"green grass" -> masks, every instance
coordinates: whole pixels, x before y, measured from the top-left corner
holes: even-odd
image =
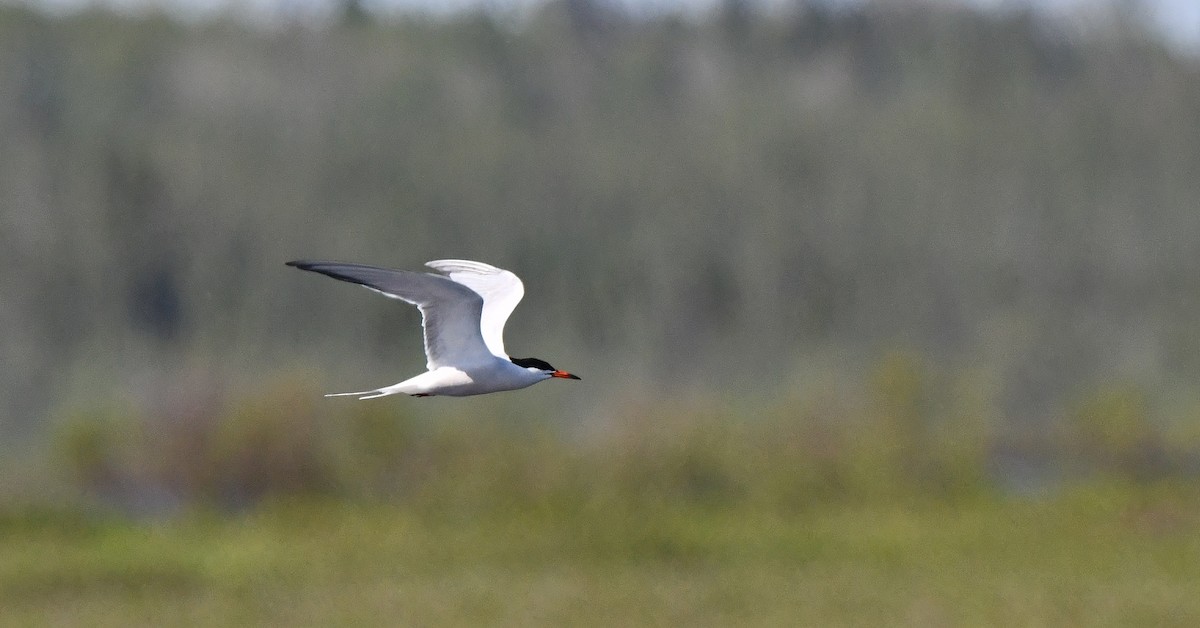
[[[577,433],[551,415],[417,416],[400,404],[326,404],[299,380],[211,405],[205,415],[116,405],[88,407],[62,418],[44,460],[10,464],[19,473],[0,483],[11,503],[55,504],[55,509],[0,508],[0,625],[113,626],[565,625],[1054,626],[1200,625],[1200,487],[1194,486],[1195,443],[1169,439],[1135,389],[1105,392],[1062,419],[1060,431],[1018,437],[988,428],[992,412],[957,391],[912,358],[886,359],[864,393],[825,398],[789,398],[767,407],[666,403],[627,407]],[[1005,495],[996,454],[1047,464],[1036,496]],[[86,503],[144,517],[87,515]]]
[[[142,408],[96,408],[63,419],[45,461],[10,465],[23,473],[0,483],[16,503],[57,504],[56,509],[0,507],[0,624],[69,626],[648,625],[971,626],[1200,625],[1200,487],[1194,486],[1194,445],[1165,438],[1133,392],[1102,395],[1065,423],[1064,431],[1025,441],[986,429],[988,412],[964,402],[938,403],[939,380],[896,358],[879,370],[869,402],[789,400],[764,409],[676,403],[632,407],[577,435],[549,417],[411,416],[399,404],[321,404],[307,385],[285,384],[249,399],[231,399],[185,421],[162,419]],[[1055,461],[1035,497],[1006,496],[990,467],[994,452]],[[85,504],[97,504],[156,520],[88,514]]]
[[[56,513],[9,515],[0,521],[0,623],[14,625],[521,625],[1198,625],[1200,614],[1200,492],[1187,488],[1137,488],[1126,486],[1074,490],[1035,500],[976,498],[953,503],[921,501],[906,504],[834,503],[786,514],[768,509],[670,504],[628,507],[613,503],[480,512],[357,505],[326,501],[276,503],[237,517],[193,515],[151,524]]]

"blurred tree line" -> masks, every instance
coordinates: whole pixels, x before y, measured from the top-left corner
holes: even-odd
[[[595,406],[640,394],[663,396],[699,391],[728,399],[770,398],[810,384],[812,368],[854,376],[899,347],[980,380],[990,412],[1006,425],[1039,426],[1097,386],[1129,385],[1182,421],[1194,419],[1200,360],[1200,284],[1194,272],[1200,249],[1200,69],[1126,23],[1084,38],[1019,11],[992,13],[921,3],[871,3],[849,7],[804,0],[770,13],[733,1],[704,16],[629,16],[601,1],[549,2],[521,21],[481,10],[438,19],[411,16],[383,21],[361,12],[339,24],[250,26],[228,19],[187,25],[156,14],[130,18],[96,10],[52,18],[21,8],[0,8],[0,203],[0,432],[8,443],[44,432],[48,412],[79,399],[133,397],[209,383],[247,387],[289,369],[317,369],[330,389],[388,384],[423,366],[415,311],[283,268],[290,258],[321,257],[416,269],[426,259],[466,256],[510,268],[526,280],[528,296],[510,325],[508,344],[517,355],[536,355],[584,375],[576,394]]]

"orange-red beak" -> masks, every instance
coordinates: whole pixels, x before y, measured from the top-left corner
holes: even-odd
[[[565,371],[559,370],[555,370],[551,375],[552,377],[557,378],[580,380],[581,378]]]

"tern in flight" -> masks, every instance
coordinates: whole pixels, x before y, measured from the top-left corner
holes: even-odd
[[[374,390],[331,394],[325,396],[355,396],[366,399],[401,393],[419,397],[440,395],[468,396],[523,388],[550,378],[581,379],[536,358],[512,358],[505,352],[502,327],[524,294],[523,284],[515,274],[480,262],[450,259],[430,261],[426,265],[442,274],[396,270],[365,265],[323,261],[290,261],[287,265],[364,286],[382,294],[417,306],[423,317],[424,343],[428,371],[399,383]]]

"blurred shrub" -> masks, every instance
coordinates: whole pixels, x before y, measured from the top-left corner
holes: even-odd
[[[418,449],[421,438],[416,434],[412,419],[398,411],[395,405],[385,403],[365,404],[353,404],[345,413],[346,440],[338,452],[338,466],[344,475],[341,479],[344,485],[360,487],[365,495],[380,498],[408,498],[414,491],[413,478],[428,474],[428,455],[421,455]]]
[[[315,494],[331,492],[337,488],[335,472],[329,451],[330,446],[328,416],[319,411],[318,406],[323,400],[312,392],[315,388],[293,381],[279,384],[229,405],[220,420],[216,422],[207,459],[190,472],[195,478],[195,485],[208,496],[224,504],[252,503],[270,495]]]
[[[832,501],[954,500],[976,496],[1012,484],[997,475],[1023,456],[1055,456],[1082,461],[1086,469],[1138,482],[1185,470],[1167,463],[1181,457],[1164,443],[1137,389],[1113,387],[1086,399],[1072,417],[1072,429],[1062,439],[999,439],[987,429],[990,406],[979,384],[966,375],[937,370],[916,353],[895,352],[880,358],[863,384],[838,392],[795,393],[759,407],[723,406],[706,400],[629,403],[581,440],[556,419],[510,421],[502,416],[442,416],[433,421],[412,414],[417,406],[400,399],[366,402],[333,402],[320,398],[316,387],[299,378],[283,380],[238,398],[197,403],[185,394],[153,411],[117,405],[70,413],[59,428],[55,447],[77,490],[93,499],[137,515],[193,505],[237,510],[271,499],[305,496],[404,503],[432,517],[474,517],[503,512],[550,512],[566,516],[623,513],[630,524],[654,509],[681,507],[714,510],[748,508],[787,513]],[[990,464],[996,454],[1007,457],[1003,464]],[[1051,477],[1020,480],[1047,483]]]
[[[183,393],[156,406],[154,414],[130,405],[79,409],[68,412],[57,428],[53,441],[57,457],[81,493],[105,504],[136,513],[156,514],[190,504],[236,508],[252,504],[268,496],[330,492],[336,487],[327,440],[322,432],[328,417],[319,413],[310,387],[284,381],[233,402],[222,401],[197,403],[197,395],[183,387]]]
[[[903,493],[933,493],[945,495],[976,492],[985,484],[985,454],[989,437],[986,416],[990,412],[967,376],[934,371],[921,356],[915,352],[898,350],[884,355],[875,366],[870,384],[872,405],[865,425],[859,426],[871,436],[862,440],[861,463],[877,476],[869,484]]]
[[[57,448],[74,482],[87,491],[103,494],[119,490],[120,486],[132,472],[129,466],[140,448],[137,443],[140,438],[141,421],[132,408],[110,405],[87,410],[77,410],[70,412],[60,425],[56,436]]]
[[[1172,465],[1168,444],[1158,428],[1153,423],[1145,394],[1137,387],[1126,385],[1108,385],[1096,391],[1079,402],[1068,427],[1070,450],[1087,470],[1142,480],[1154,479],[1167,475]]]

